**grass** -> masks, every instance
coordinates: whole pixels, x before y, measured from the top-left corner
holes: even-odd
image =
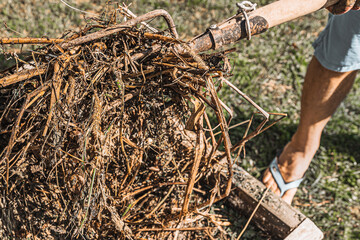
[[[299,118],[301,88],[305,72],[313,51],[311,44],[326,23],[326,11],[322,10],[316,13],[271,29],[265,33],[248,41],[244,40],[235,45],[238,50],[231,55],[232,70],[233,76],[231,81],[268,112],[287,112],[289,117],[247,144],[247,155],[240,164],[254,176],[259,177],[277,151],[287,143],[296,129]],[[306,175],[306,179],[297,193],[293,205],[315,222],[325,232],[325,239],[360,239],[360,194],[358,187],[360,183],[360,131],[360,104],[359,100],[360,90],[360,78],[358,77],[354,86],[348,97],[341,105],[324,131],[320,147]],[[41,36],[58,37],[67,29],[78,30],[80,25],[86,22],[82,14],[68,8],[59,1],[51,0],[43,2],[31,0],[14,1],[6,0],[0,3],[0,22],[6,22],[8,28],[1,27],[0,36],[5,37]],[[185,0],[181,1],[147,0],[124,1],[131,5],[130,9],[138,15],[160,7],[167,10],[173,17],[182,39],[188,39],[202,32],[209,26],[236,13],[235,0]],[[234,124],[247,118],[256,110],[246,103],[232,91],[225,87],[221,93],[223,101],[234,110],[235,115]],[[105,1],[71,0],[66,1],[81,10],[99,12],[105,7]],[[245,220],[238,217],[236,213],[228,209],[229,218],[234,223],[230,230],[234,238],[240,233]],[[256,229],[250,228],[242,239],[265,239],[265,235],[258,234]],[[242,131],[237,128],[230,132],[233,143],[242,136]],[[0,70],[11,63],[5,60],[8,56],[0,55]],[[17,46],[4,47],[7,52],[20,52]],[[271,1],[257,0],[253,2],[261,6]]]

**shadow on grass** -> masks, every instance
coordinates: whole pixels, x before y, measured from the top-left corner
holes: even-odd
[[[334,134],[328,134],[324,133],[322,138],[321,145],[331,149],[337,152],[338,153],[347,154],[345,155],[351,156],[355,159],[357,163],[360,163],[360,149],[359,144],[360,140],[360,136],[355,134],[348,133]]]
[[[280,122],[264,132],[249,141],[246,145],[246,156],[255,161],[258,168],[268,167],[267,166],[279,150],[280,151],[290,140],[292,136],[297,130],[297,124],[283,124]],[[320,146],[340,154],[352,157],[360,164],[360,147],[359,149],[360,136],[354,133],[329,133],[325,131],[322,136]],[[230,134],[232,142],[235,143],[240,140],[243,132],[234,132]],[[235,119],[234,122],[244,121]]]
[[[353,174],[359,170],[358,164],[360,157],[360,149],[358,145],[360,141],[360,136],[351,132],[347,133],[331,133],[330,129],[324,132],[321,142],[321,147],[316,155],[304,182],[297,195],[297,207],[323,230],[328,239],[339,239],[347,230],[351,236],[359,234],[356,231],[352,232],[348,229],[353,229],[356,225],[356,220],[348,209],[355,205],[351,201],[352,195],[357,195],[356,184],[358,177]],[[278,150],[282,149],[297,129],[297,125],[293,124],[279,123],[260,135],[248,142],[246,146],[246,156],[239,164],[257,178],[261,179],[261,173],[266,169]],[[227,216],[232,224],[229,228],[231,229],[233,240],[240,233],[248,218],[247,216],[243,216],[234,209],[228,207],[225,201],[217,204],[223,214]],[[242,239],[274,239],[256,228],[252,222]],[[236,131],[231,134],[233,143],[239,140],[242,135],[241,129]],[[340,215],[344,226],[338,226],[338,218]],[[241,120],[235,118],[234,122],[240,122]],[[328,214],[335,216],[330,218]],[[354,239],[350,237],[342,239]],[[339,212],[334,214],[335,209]],[[324,205],[320,204],[324,200]]]

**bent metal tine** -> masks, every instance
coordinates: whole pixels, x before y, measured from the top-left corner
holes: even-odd
[[[266,119],[267,121],[269,118],[269,113],[268,113],[264,110],[252,100],[245,94],[230,82],[224,78],[222,77],[221,76],[221,80],[225,82],[227,85],[233,89],[247,101],[257,109]]]
[[[66,43],[61,44],[61,47],[64,49],[68,48],[72,46],[78,45],[91,41],[122,31],[125,28],[129,28],[133,26],[142,22],[147,21],[160,16],[164,18],[166,22],[169,27],[171,33],[174,38],[178,38],[178,34],[173,20],[169,13],[167,11],[160,9],[158,9],[145,14],[135,18],[129,20],[123,23],[116,25],[110,27],[99,31],[73,40]]]

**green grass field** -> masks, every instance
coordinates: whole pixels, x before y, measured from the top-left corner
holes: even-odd
[[[230,80],[264,109],[270,112],[280,112],[287,113],[288,117],[264,133],[250,141],[246,146],[246,157],[241,161],[241,165],[258,178],[277,152],[287,143],[296,129],[299,118],[301,87],[308,63],[313,51],[311,44],[326,23],[327,14],[326,10],[321,11],[274,28],[259,36],[255,37],[250,41],[244,40],[236,44],[237,51],[230,56],[233,76]],[[347,98],[341,105],[326,128],[322,138],[321,147],[316,155],[296,196],[293,204],[312,220],[324,231],[325,239],[360,239],[360,150],[360,78],[358,77],[352,90]],[[0,4],[0,37],[60,37],[65,30],[77,30],[86,23],[88,17],[93,17],[71,9],[59,1],[53,0],[44,1],[24,0],[15,1],[3,0]],[[204,31],[207,27],[236,13],[236,1],[230,0],[135,0],[125,2],[136,15],[160,8],[165,9],[173,16],[181,38],[186,40]],[[221,91],[221,98],[235,113],[234,124],[248,118],[256,110],[227,87]],[[100,13],[107,8],[106,1],[96,0],[67,0],[71,5],[85,11]],[[20,53],[20,46],[1,46],[0,69],[11,64],[4,52]],[[228,212],[234,224],[229,230],[233,238],[241,231],[244,221],[237,219],[236,213]],[[245,234],[244,239],[264,239],[251,227]],[[242,130],[235,129],[230,132],[233,143],[242,137]],[[262,6],[272,1],[256,0],[257,5]]]

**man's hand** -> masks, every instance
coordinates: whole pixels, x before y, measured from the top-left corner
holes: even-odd
[[[359,10],[360,8],[360,0],[340,0],[338,3],[327,8],[331,13],[336,15],[343,14],[351,10]]]
[[[336,4],[327,8],[331,13],[336,15],[343,14],[351,10],[359,10],[360,8],[360,0],[341,0]]]

